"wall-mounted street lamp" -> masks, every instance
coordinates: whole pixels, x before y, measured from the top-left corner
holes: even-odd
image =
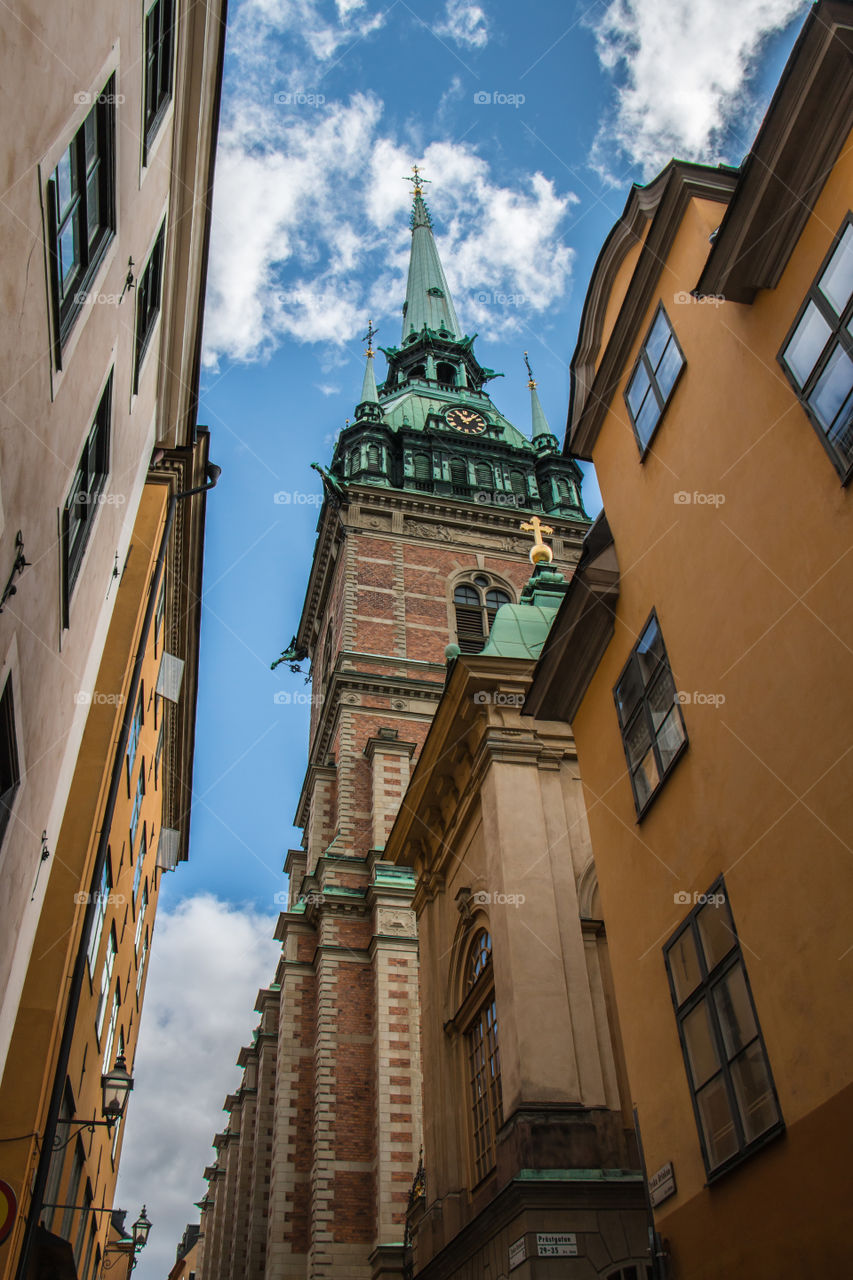
[[[145,1204],[143,1205],[140,1215],[132,1227],[132,1254],[126,1246],[128,1242],[124,1241],[120,1244],[110,1244],[106,1247],[102,1269],[106,1271],[111,1269],[118,1262],[123,1259],[128,1261],[127,1275],[128,1277],[137,1264],[139,1252],[145,1247],[152,1224],[147,1216]],[[117,1256],[107,1258],[107,1253],[113,1253]]]
[[[134,1082],[127,1069],[124,1053],[119,1053],[112,1071],[101,1076],[102,1101],[101,1110],[104,1118],[100,1120],[94,1118],[83,1123],[63,1140],[58,1133],[54,1139],[53,1150],[60,1150],[67,1146],[78,1134],[84,1131],[94,1132],[96,1127],[103,1126],[109,1131],[124,1115],[129,1094],[133,1087]]]

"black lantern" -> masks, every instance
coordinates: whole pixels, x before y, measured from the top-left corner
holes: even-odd
[[[146,1206],[143,1205],[140,1216],[133,1225],[133,1244],[135,1252],[141,1250],[145,1246],[152,1225],[146,1214]]]
[[[125,1109],[129,1093],[133,1087],[133,1080],[127,1069],[124,1054],[119,1054],[112,1071],[102,1076],[102,1112],[109,1126],[121,1118]]]

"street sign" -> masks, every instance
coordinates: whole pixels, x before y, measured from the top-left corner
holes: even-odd
[[[0,1245],[8,1238],[14,1224],[17,1208],[17,1203],[14,1190],[7,1182],[0,1180]]]
[[[537,1252],[539,1257],[560,1256],[578,1256],[576,1233],[537,1233]]]
[[[651,1203],[654,1208],[676,1193],[676,1183],[672,1162],[668,1162],[649,1178],[649,1190]]]
[[[523,1236],[510,1245],[509,1250],[509,1269],[512,1270],[523,1262],[527,1258],[526,1243],[526,1238]]]

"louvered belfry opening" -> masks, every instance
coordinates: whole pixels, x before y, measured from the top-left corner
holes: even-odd
[[[507,592],[497,589],[486,590],[484,594],[475,585],[461,584],[454,590],[454,603],[456,619],[457,642],[462,653],[477,653],[482,650],[498,609],[505,604],[511,603],[511,597]]]
[[[456,617],[457,642],[462,653],[476,653],[481,650],[485,642],[483,610],[479,593],[473,586],[462,585],[455,588],[454,601]]]

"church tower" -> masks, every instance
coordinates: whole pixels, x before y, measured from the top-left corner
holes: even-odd
[[[276,928],[283,951],[274,984],[258,997],[262,1023],[246,1061],[266,1052],[277,1002],[277,1052],[273,1069],[245,1077],[257,1094],[250,1137],[240,1092],[228,1099],[230,1111],[243,1107],[243,1119],[217,1137],[218,1156],[204,1204],[206,1248],[200,1280],[374,1280],[403,1276],[404,1216],[421,1143],[421,1066],[417,939],[413,872],[384,860],[384,847],[445,684],[447,645],[472,654],[483,648],[498,607],[517,601],[530,574],[529,545],[519,525],[537,513],[552,527],[555,565],[569,574],[589,523],[582,506],[580,469],[558,451],[530,373],[533,433],[526,435],[503,416],[486,389],[498,374],[480,364],[471,337],[460,326],[436,246],[420,173],[414,169],[411,252],[400,344],[382,349],[388,365],[378,385],[371,325],[360,401],[322,472],[325,496],[302,615],[285,660],[310,658],[313,691],[308,762],[295,821],[304,831],[303,848],[288,853],[289,900]],[[253,1187],[269,1161],[266,1241],[252,1243],[256,1210],[248,1208],[245,1153],[230,1159],[227,1147],[255,1142]],[[230,1231],[215,1227],[227,1211]]]

